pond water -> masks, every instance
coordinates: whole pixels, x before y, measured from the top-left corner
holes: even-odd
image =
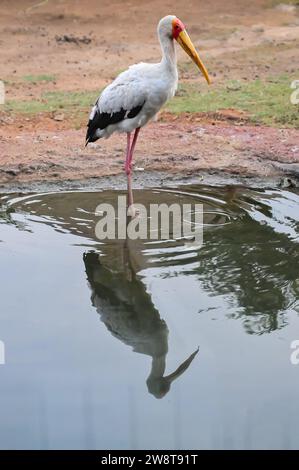
[[[135,192],[136,201],[148,205],[152,202],[203,203],[203,247],[187,246],[181,241],[117,240],[99,241],[94,232],[100,215],[95,213],[96,207],[104,201],[116,205],[118,191],[53,193],[28,195],[10,194],[0,196],[0,340],[5,348],[5,364],[0,365],[0,449],[204,449],[299,448],[299,365],[291,362],[292,342],[299,339],[299,253],[298,249],[299,197],[295,190],[252,190],[239,187],[210,187],[195,185],[167,190],[140,190]]]

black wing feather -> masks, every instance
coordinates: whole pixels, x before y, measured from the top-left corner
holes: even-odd
[[[145,100],[142,104],[135,107],[128,111],[122,108],[118,111],[113,113],[99,112],[101,111],[97,108],[95,113],[92,119],[90,119],[87,125],[86,142],[86,146],[90,142],[95,142],[98,138],[96,134],[97,129],[103,130],[112,124],[116,124],[126,119],[131,119],[137,116],[143,107],[145,102]]]

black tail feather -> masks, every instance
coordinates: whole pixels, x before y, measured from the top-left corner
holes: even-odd
[[[122,108],[118,111],[112,113],[102,112],[98,109],[97,105],[94,113],[92,119],[90,119],[87,125],[86,141],[85,146],[90,142],[94,142],[100,138],[97,135],[97,130],[102,130],[106,129],[109,125],[116,124],[126,119],[131,119],[137,116],[141,110],[145,102],[135,107],[130,110],[126,110]]]

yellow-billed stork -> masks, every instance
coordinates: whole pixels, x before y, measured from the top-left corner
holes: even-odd
[[[169,15],[160,20],[157,30],[158,36],[162,51],[162,60],[156,64],[140,63],[130,66],[128,70],[123,72],[109,85],[102,92],[92,109],[87,127],[86,145],[90,142],[94,142],[102,137],[107,138],[114,132],[127,132],[127,145],[125,165],[125,171],[127,175],[128,189],[128,202],[129,208],[133,203],[133,199],[131,182],[133,154],[139,131],[149,120],[153,119],[162,106],[176,93],[178,77],[176,53],[174,45],[175,39],[192,59],[202,72],[208,83],[211,82],[207,71],[186,31],[184,24],[175,16]],[[135,129],[134,137],[131,143],[131,133]]]

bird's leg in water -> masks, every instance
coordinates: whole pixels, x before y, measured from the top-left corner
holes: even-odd
[[[133,200],[132,181],[132,173],[130,172],[127,176],[127,183],[128,201],[128,215],[133,216],[135,215],[135,210],[133,205],[134,201]]]
[[[130,144],[130,133],[127,133],[127,152],[125,170],[126,168],[127,179],[128,201],[129,215],[134,217],[136,214],[136,212],[133,206],[133,201],[132,180],[132,162],[134,149],[136,144],[140,128],[137,128],[135,131],[131,147],[128,153],[128,149]]]
[[[128,209],[133,204],[132,183],[131,179],[132,180],[131,176],[132,172],[131,167],[131,144],[130,140],[131,134],[129,131],[127,134],[127,148],[126,153],[125,170],[127,177],[127,182],[128,202]]]

